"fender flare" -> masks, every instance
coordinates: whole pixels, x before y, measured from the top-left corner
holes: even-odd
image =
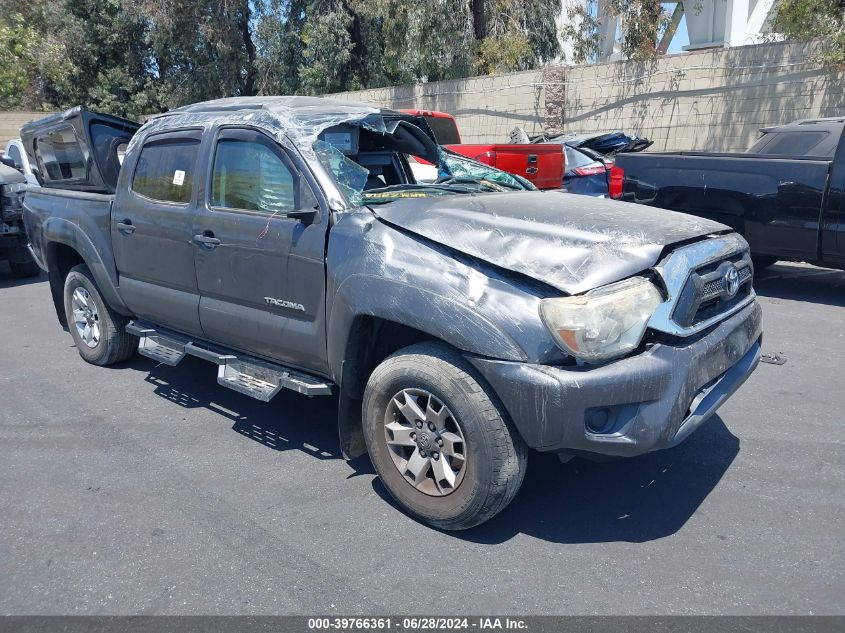
[[[347,460],[362,456],[366,451],[362,429],[360,394],[356,392],[362,381],[356,359],[346,357],[356,320],[362,316],[377,318],[407,326],[451,345],[460,350],[484,356],[517,361],[526,360],[525,353],[510,336],[465,303],[395,280],[371,275],[357,274],[346,278],[335,293],[327,325],[327,351],[329,367],[340,388],[338,419],[338,430],[342,454]]]
[[[327,356],[332,375],[339,379],[354,321],[359,316],[373,317],[402,324],[425,333],[462,351],[481,356],[513,361],[527,361],[527,356],[512,337],[467,304],[403,282],[373,275],[355,274],[345,279],[337,289],[327,324]]]
[[[50,271],[56,270],[55,253],[55,246],[61,244],[69,247],[75,251],[89,268],[104,299],[112,309],[126,316],[131,316],[131,312],[125,305],[118,292],[117,272],[113,263],[105,263],[90,238],[75,224],[63,218],[53,217],[45,221],[42,231],[43,238],[46,245],[46,254],[47,264]]]

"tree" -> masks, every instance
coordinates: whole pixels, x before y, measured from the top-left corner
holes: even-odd
[[[128,13],[119,0],[31,0],[26,3],[0,0],[0,26],[4,51],[0,55],[0,74],[13,73],[25,78],[23,84],[1,90],[14,96],[4,96],[2,106],[7,107],[46,108],[64,108],[80,104],[119,115],[132,116],[160,110],[160,91],[156,79],[150,72],[150,50],[145,41],[145,24],[141,19]]]
[[[257,56],[256,62],[258,89],[261,94],[294,94],[299,92],[301,83],[298,70],[303,57],[304,47],[302,36],[307,18],[308,0],[272,0],[267,6],[265,12],[257,18],[255,33]]]
[[[81,104],[115,114],[133,117],[211,98],[260,94],[320,94],[385,85],[459,78],[480,73],[496,73],[533,68],[559,54],[555,22],[558,0],[329,0],[26,0],[0,0],[0,28],[5,36],[0,44],[0,107],[66,107]]]
[[[487,0],[486,12],[489,17],[485,19],[486,35],[478,44],[479,53],[474,70],[482,74],[528,70],[557,57],[560,51],[555,18],[560,6],[559,0]]]
[[[621,52],[627,59],[642,60],[653,58],[658,55],[657,46],[659,33],[666,28],[670,15],[664,8],[660,0],[607,0],[609,11],[612,15],[621,16]]]
[[[20,108],[38,110],[51,107],[51,86],[58,84],[66,84],[75,70],[72,63],[68,58],[66,48],[61,40],[51,36],[43,37],[33,25],[30,17],[36,14],[33,5],[28,5],[29,15],[16,11],[5,2],[0,4],[0,108]]]
[[[775,33],[784,35],[788,39],[794,39],[802,41],[817,40],[820,47],[819,59],[827,66],[837,68],[845,68],[845,0],[778,0],[770,28]]]
[[[350,32],[354,17],[341,6],[335,10],[316,16],[307,22],[302,34],[303,50],[303,63],[299,68],[299,75],[302,89],[311,94],[321,94],[345,90],[349,85],[349,74],[353,45]]]
[[[153,51],[149,41],[149,22],[144,16],[126,5],[120,0],[64,0],[64,9],[61,22],[55,25],[55,32],[65,43],[69,57],[75,69],[71,81],[57,89],[57,100],[62,107],[83,104],[91,108],[121,116],[136,117],[161,110],[166,90],[153,71]]]
[[[474,36],[477,41],[481,41],[487,36],[486,17],[486,11],[485,0],[471,0],[471,6],[473,25],[473,32]]]
[[[574,62],[583,63],[594,60],[600,51],[601,43],[599,33],[601,18],[597,17],[599,1],[605,15],[620,19],[621,31],[620,51],[626,59],[644,60],[656,57],[659,53],[657,46],[659,37],[669,24],[670,14],[664,9],[660,0],[598,0],[590,5],[579,3],[570,6],[567,12],[567,24],[562,31],[562,36],[572,42]]]
[[[171,107],[222,96],[253,95],[258,91],[256,62],[257,50],[253,40],[251,23],[253,6],[260,7],[261,3],[255,0],[127,0],[127,9],[146,21],[148,37],[153,58],[152,74],[163,84],[165,105]]]

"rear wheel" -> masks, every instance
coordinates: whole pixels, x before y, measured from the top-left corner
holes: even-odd
[[[453,530],[466,529],[487,521],[510,503],[522,483],[527,463],[527,449],[494,396],[486,391],[470,366],[454,350],[442,344],[423,343],[400,350],[377,367],[369,379],[364,398],[364,431],[370,457],[385,487],[401,506],[416,517],[439,528]]]
[[[64,290],[64,304],[69,330],[81,357],[90,363],[103,366],[112,364],[125,360],[134,354],[138,341],[137,337],[128,334],[125,329],[129,319],[111,310],[105,303],[87,266],[80,264],[71,269],[65,281]]]

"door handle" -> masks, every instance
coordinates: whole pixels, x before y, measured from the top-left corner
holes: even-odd
[[[122,221],[116,224],[118,231],[125,235],[131,235],[136,229],[131,220],[127,218]]]
[[[221,244],[220,239],[216,238],[211,231],[207,231],[203,234],[198,234],[193,236],[193,241],[200,246],[209,250],[214,248]]]

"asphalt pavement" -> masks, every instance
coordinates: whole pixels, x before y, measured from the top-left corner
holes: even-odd
[[[845,614],[845,273],[782,263],[759,275],[755,284],[764,310],[764,353],[786,357],[785,365],[763,364],[718,415],[677,448],[629,460],[597,463],[533,454],[525,484],[510,508],[486,525],[461,533],[443,533],[413,521],[392,505],[366,458],[348,464],[339,456],[334,400],[284,393],[266,405],[216,385],[215,366],[190,357],[174,369],[140,357],[110,369],[85,364],[56,320],[45,278],[16,281],[0,266],[0,614]]]

